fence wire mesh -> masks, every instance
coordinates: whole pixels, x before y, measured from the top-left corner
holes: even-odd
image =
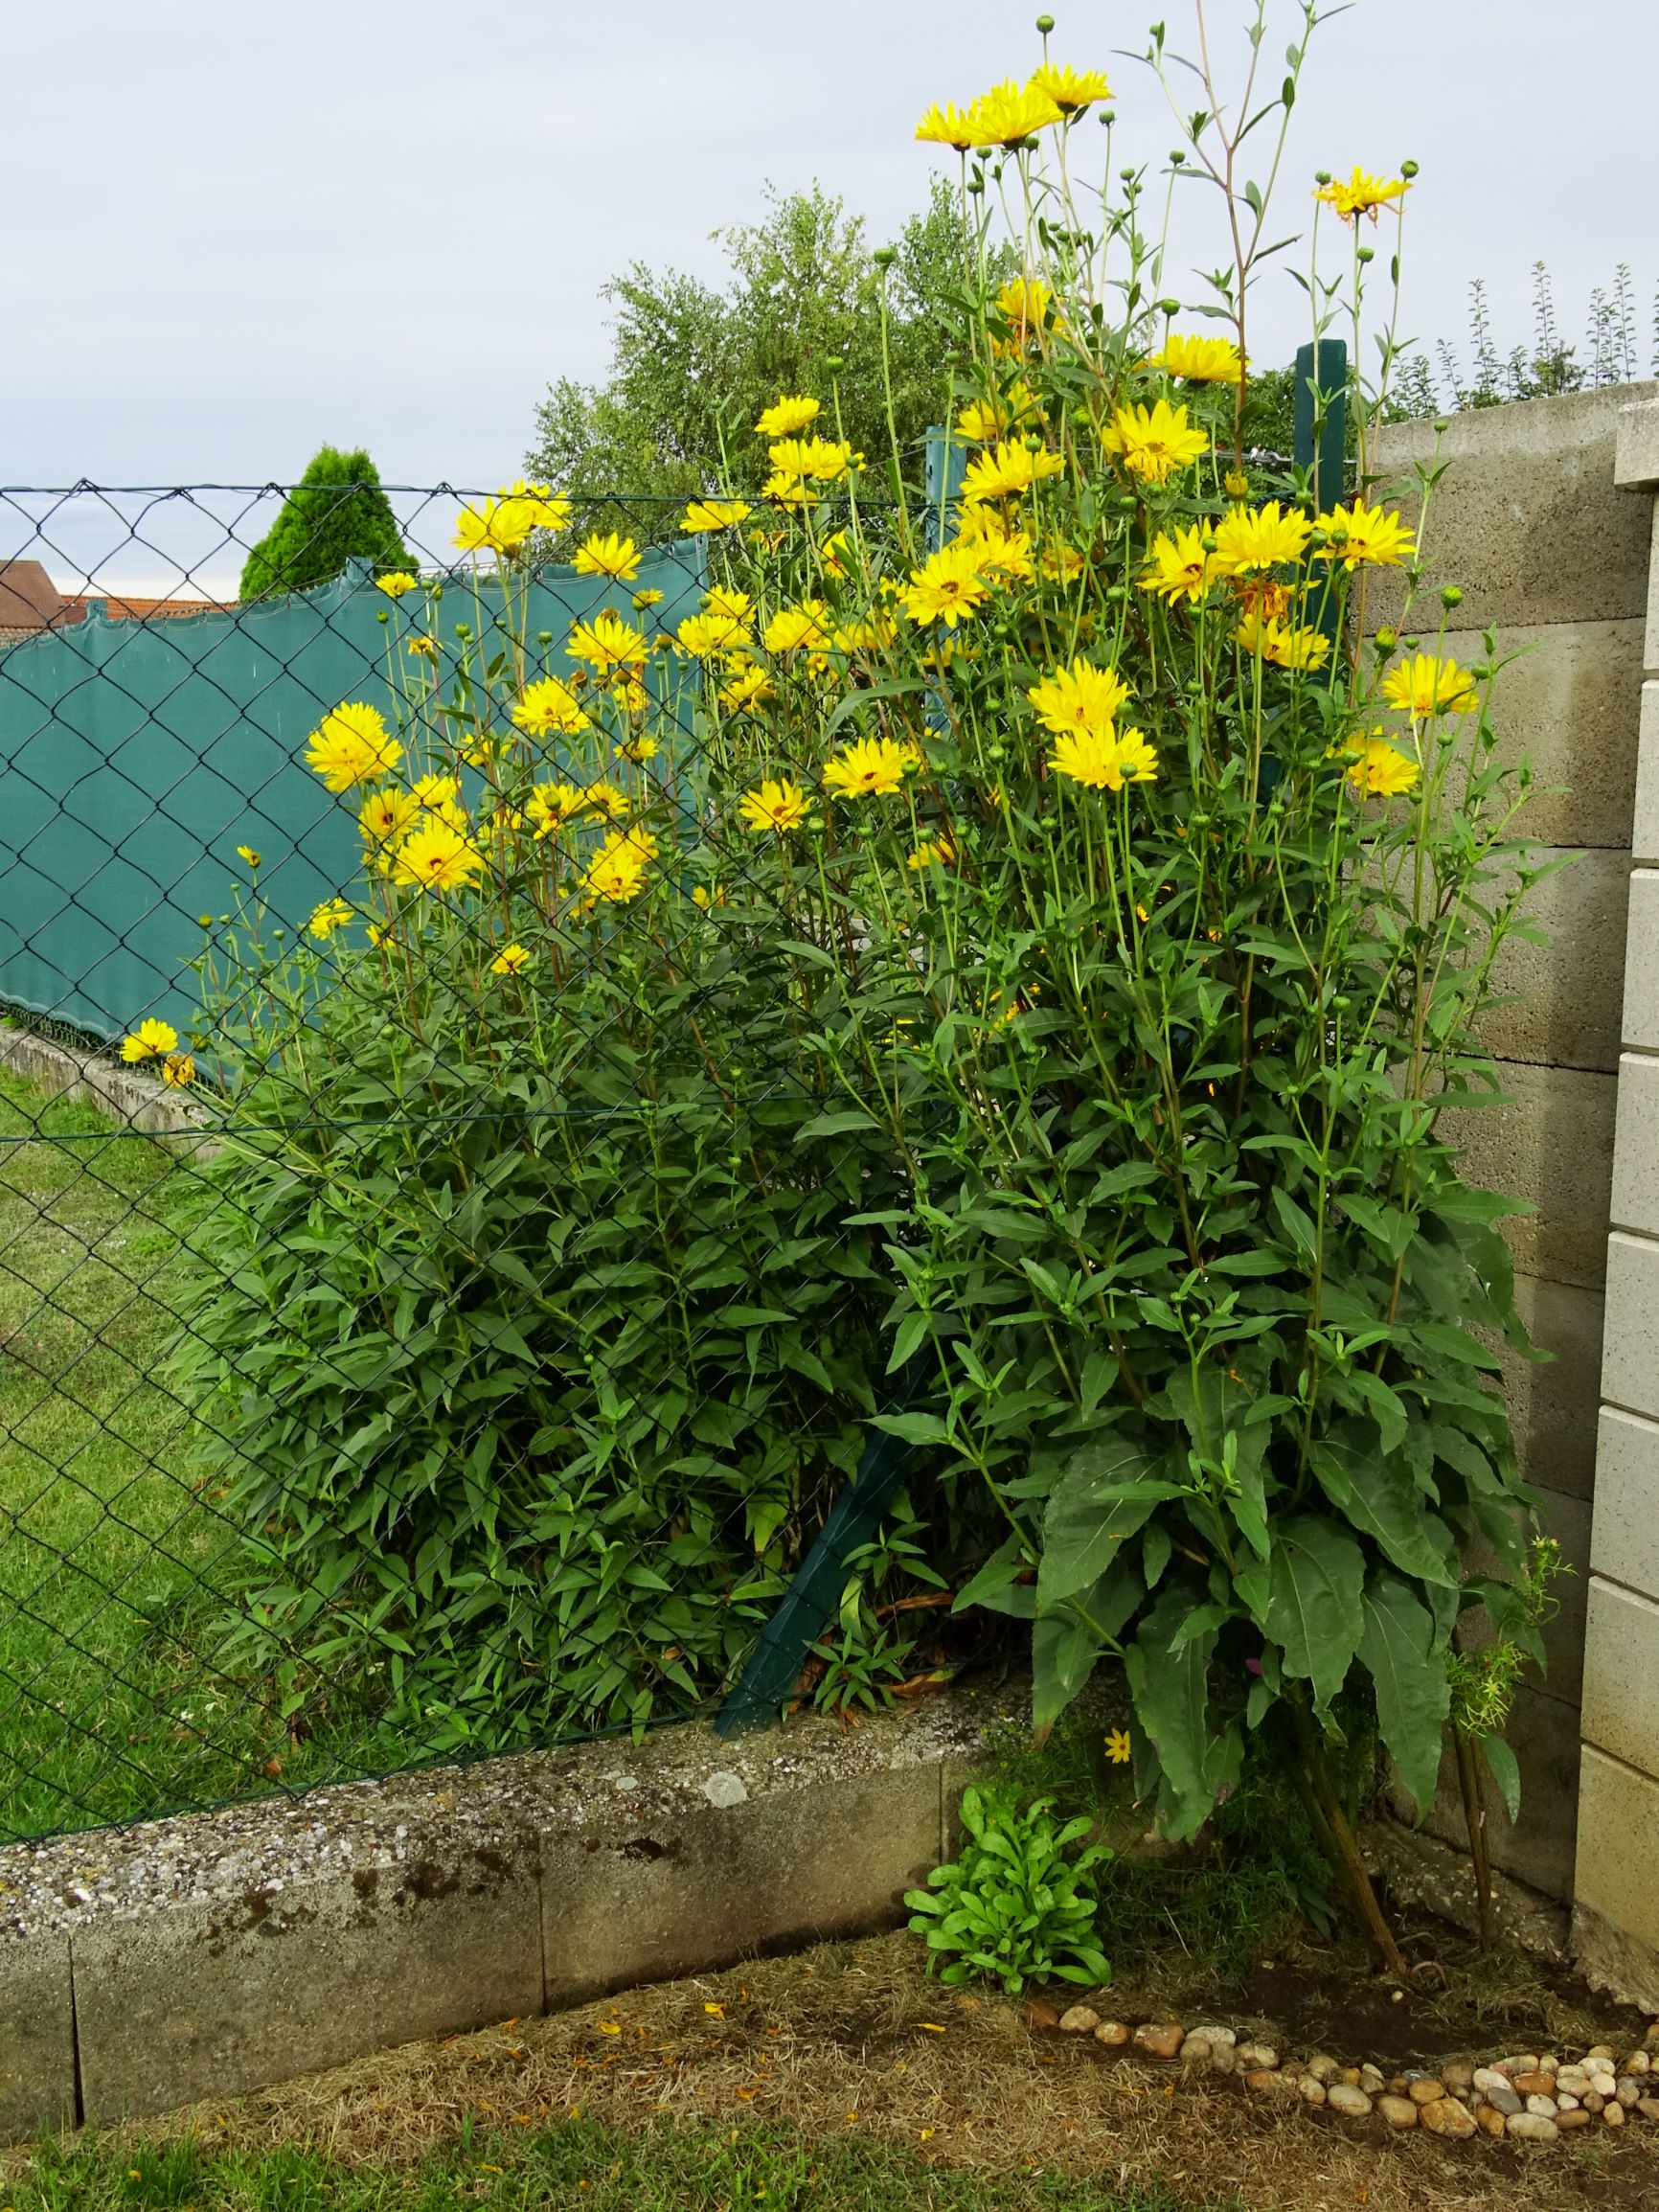
[[[753,907],[740,846],[707,847],[707,778],[745,689],[764,693],[679,503],[597,498],[576,513],[445,488],[98,490],[0,492],[0,1836],[24,1836],[660,1721],[728,1695],[895,1396],[880,1323],[890,1300],[863,1218],[880,1203],[786,977],[763,989],[778,917]],[[847,1539],[857,1589],[809,1658],[802,1691],[844,1702],[939,1670],[953,1634],[921,1507],[902,1493]],[[648,872],[672,896],[635,898]]]

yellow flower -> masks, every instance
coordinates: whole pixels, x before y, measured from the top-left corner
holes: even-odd
[[[643,612],[662,603],[665,595],[662,590],[654,588],[646,588],[633,594],[631,603],[634,609]]]
[[[972,401],[965,405],[958,416],[955,426],[956,434],[968,443],[990,443],[1002,437],[1008,426],[1006,411],[991,402]]]
[[[416,635],[406,641],[406,650],[413,656],[426,658],[436,662],[441,656],[442,649],[440,641],[435,636]]]
[[[849,443],[830,441],[816,435],[809,439],[784,437],[768,447],[768,458],[773,470],[785,478],[833,482],[847,475],[856,458]]]
[[[835,796],[845,798],[892,794],[899,789],[908,767],[913,764],[913,750],[886,738],[854,740],[828,761],[823,773],[824,786]]]
[[[942,832],[920,840],[907,856],[906,866],[910,871],[920,872],[933,866],[948,868],[954,864],[956,855],[953,840]]]
[[[322,902],[312,910],[306,925],[308,933],[319,942],[327,942],[335,931],[351,923],[353,918],[352,908],[342,900],[336,898]]]
[[[761,495],[779,505],[803,511],[813,503],[816,495],[812,484],[807,480],[780,471],[775,471],[764,481]]]
[[[1247,652],[1261,655],[1264,660],[1290,671],[1307,672],[1323,667],[1330,655],[1330,640],[1312,626],[1285,624],[1272,617],[1264,619],[1253,613],[1244,616],[1235,633],[1236,642]]]
[[[464,505],[457,519],[455,542],[461,550],[469,552],[491,551],[500,554],[513,552],[527,539],[535,526],[529,502],[509,498],[498,501],[487,498],[481,506]]]
[[[1104,728],[1087,728],[1059,737],[1049,758],[1056,773],[1092,788],[1118,791],[1127,782],[1150,782],[1157,774],[1157,753],[1139,729],[1129,729],[1120,735],[1109,725]]]
[[[1203,548],[1204,529],[1201,525],[1177,526],[1172,536],[1160,532],[1151,545],[1149,561],[1137,580],[1140,588],[1162,596],[1171,607],[1182,598],[1195,603],[1205,592],[1217,574],[1217,563]]]
[[[747,519],[753,510],[742,500],[724,501],[702,499],[693,501],[688,507],[679,526],[682,532],[694,533],[718,532],[740,524]]]
[[[261,856],[259,851],[246,845],[239,845],[236,849],[238,855],[251,870],[257,870],[261,864]]]
[[[1224,338],[1168,334],[1162,348],[1143,363],[1144,368],[1163,371],[1169,376],[1190,381],[1238,384],[1244,375],[1244,365],[1235,342]]]
[[[806,819],[808,810],[807,798],[801,787],[788,780],[767,780],[742,796],[738,810],[747,828],[757,832],[769,830],[781,833],[795,830]]]
[[[1079,657],[1068,670],[1057,670],[1027,692],[1043,728],[1061,736],[1081,732],[1110,736],[1119,707],[1129,697],[1129,691],[1115,670],[1103,669]]]
[[[691,894],[693,903],[706,911],[729,905],[729,897],[725,889],[717,884],[712,887],[696,884]]]
[[[597,616],[592,623],[579,622],[573,626],[567,650],[571,657],[592,668],[605,681],[616,673],[630,668],[643,668],[648,654],[644,633],[607,611]]]
[[[371,849],[402,835],[413,823],[420,809],[420,802],[414,793],[393,787],[371,794],[360,808],[357,819],[365,846]]]
[[[518,975],[531,964],[533,956],[529,949],[522,945],[515,942],[507,945],[490,964],[490,972],[497,975]]]
[[[1316,190],[1315,198],[1332,207],[1344,220],[1356,222],[1359,216],[1368,215],[1375,224],[1380,206],[1401,199],[1411,181],[1403,177],[1386,181],[1372,175],[1356,166],[1348,181],[1337,179]]]
[[[556,733],[574,735],[590,726],[591,719],[569,686],[557,676],[548,676],[530,683],[511,710],[511,719],[518,727],[534,735],[545,737]]]
[[[1046,96],[1066,114],[1079,111],[1093,103],[1113,97],[1104,74],[1095,71],[1080,71],[1045,63],[1033,72],[1030,87]]]
[[[445,890],[469,887],[485,862],[475,844],[451,823],[435,814],[425,816],[395,851],[393,871],[395,881],[425,890]]]
[[[619,582],[632,582],[641,566],[641,554],[632,539],[613,533],[602,537],[596,533],[586,538],[574,556],[573,566],[578,574],[588,576],[602,576]]]
[[[1321,559],[1342,561],[1351,573],[1357,565],[1398,566],[1417,552],[1415,536],[1402,523],[1398,513],[1356,498],[1349,505],[1339,505],[1317,516],[1317,526],[1330,534],[1329,541],[1319,549]]]
[[[1215,558],[1216,573],[1230,577],[1268,571],[1275,566],[1299,560],[1307,546],[1312,527],[1305,515],[1295,509],[1283,512],[1277,499],[1258,509],[1235,507],[1216,524],[1214,532],[1217,548]]]
[[[820,555],[827,572],[840,579],[846,579],[850,572],[849,563],[855,558],[850,533],[844,529],[837,531],[824,540],[820,548]]]
[[[1113,1729],[1106,1732],[1104,1740],[1105,1757],[1113,1764],[1125,1764],[1131,1758],[1131,1741],[1129,1733],[1123,1729]]]
[[[971,549],[982,573],[997,580],[1032,580],[1035,574],[1030,538],[1024,531],[1010,532],[990,509],[971,506],[965,511],[956,542]]]
[[[750,711],[774,698],[775,692],[767,672],[758,664],[739,661],[716,693],[719,702],[733,713]]]
[[[838,627],[833,633],[831,642],[835,650],[849,654],[875,653],[884,650],[895,643],[898,635],[898,626],[884,610],[877,608],[866,619]]]
[[[1011,149],[1022,144],[1039,130],[1063,120],[1063,110],[1049,93],[1034,83],[1022,87],[1011,79],[997,84],[971,103],[967,118],[972,133],[970,144],[977,148],[1003,147]]]
[[[976,612],[989,593],[975,547],[958,539],[931,556],[920,570],[914,571],[900,600],[905,612],[912,622],[921,625],[942,621],[952,629],[960,619]]]
[[[457,776],[430,773],[417,780],[411,787],[409,796],[417,806],[447,819],[453,827],[466,830],[466,813],[461,806],[461,785]]]
[[[621,821],[627,816],[630,803],[626,794],[616,785],[607,781],[596,780],[585,787],[583,795],[587,806],[610,820]]]
[[[176,1050],[178,1043],[177,1031],[170,1025],[156,1018],[147,1018],[125,1037],[121,1047],[121,1058],[128,1064],[136,1064],[150,1057],[170,1054]]]
[[[1083,555],[1071,545],[1049,540],[1042,548],[1040,558],[1041,572],[1047,580],[1062,582],[1074,581],[1083,572],[1085,563]]]
[[[811,598],[799,605],[781,608],[766,626],[762,640],[767,651],[776,655],[789,653],[804,647],[816,650],[827,650],[830,640],[827,627],[828,607],[823,601]]]
[[[1366,741],[1358,756],[1345,771],[1347,780],[1360,796],[1398,797],[1409,792],[1418,781],[1420,764],[1382,740],[1374,738]]]
[[[1389,673],[1382,681],[1380,694],[1389,705],[1415,718],[1427,718],[1442,712],[1469,713],[1479,706],[1473,674],[1460,667],[1456,660],[1419,652]]]
[[[527,799],[525,809],[528,819],[534,825],[534,835],[537,841],[554,835],[585,808],[585,795],[580,787],[568,781],[534,784]]]
[[[196,1073],[193,1059],[189,1053],[176,1053],[168,1055],[161,1066],[161,1077],[164,1083],[172,1087],[185,1087],[194,1082]]]
[[[1043,328],[1053,297],[1049,286],[1038,278],[1015,277],[1005,282],[996,294],[993,307],[999,316],[1017,327],[1016,334],[1023,338],[1032,331]]]
[[[989,500],[1022,496],[1036,482],[1064,472],[1064,457],[1039,448],[1034,449],[1025,445],[1004,444],[977,456],[965,469],[962,491],[965,508]]]
[[[375,579],[376,587],[390,598],[396,600],[418,586],[418,577],[406,572],[393,572]]]
[[[372,704],[345,703],[328,713],[307,742],[307,763],[331,791],[337,794],[395,771],[402,758],[402,746],[387,727],[381,715]]]
[[[1234,580],[1241,622],[1250,617],[1264,621],[1281,621],[1288,612],[1293,595],[1291,584],[1265,577],[1257,576]]]
[[[589,862],[582,878],[582,888],[588,899],[622,903],[633,899],[643,886],[655,843],[633,831],[611,832]]]
[[[818,399],[807,396],[781,395],[777,401],[763,411],[754,427],[757,434],[769,439],[779,439],[791,437],[807,428],[820,415],[822,403]]]
[[[1126,471],[1159,485],[1211,450],[1208,435],[1189,422],[1187,407],[1173,407],[1161,399],[1149,409],[1145,405],[1118,409],[1102,437],[1102,451],[1120,457]]]
[[[657,740],[640,732],[613,745],[613,757],[642,766],[658,754],[660,748]]]
[[[566,498],[552,494],[550,487],[544,484],[528,484],[523,480],[516,480],[511,486],[499,488],[499,496],[504,505],[511,503],[515,508],[518,519],[524,520],[529,528],[557,532],[567,527],[571,518],[571,502]]]
[[[1248,496],[1250,489],[1250,478],[1246,472],[1236,467],[1228,468],[1223,477],[1223,489],[1231,499],[1241,500]]]
[[[935,103],[924,114],[916,127],[915,136],[918,141],[948,145],[961,152],[976,144],[974,135],[975,125],[968,113],[958,110],[954,103],[946,103],[943,109]]]

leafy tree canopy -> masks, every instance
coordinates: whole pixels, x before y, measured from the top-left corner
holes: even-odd
[[[363,448],[348,452],[324,445],[313,457],[299,483],[290,491],[267,535],[251,549],[242,571],[239,596],[245,602],[311,589],[340,575],[351,558],[372,560],[377,572],[417,569],[418,563],[401,539],[400,531],[371,457]]]
[[[602,293],[616,310],[612,361],[605,381],[594,387],[559,378],[536,411],[536,442],[525,460],[528,472],[568,490],[678,499],[728,480],[738,490],[757,490],[768,471],[764,445],[751,426],[782,391],[812,394],[826,400],[825,433],[838,434],[829,412],[831,383],[839,388],[839,431],[878,468],[890,445],[881,355],[880,272],[862,219],[815,184],[809,191],[782,195],[769,189],[763,219],[716,231],[729,267],[724,285],[636,262]],[[895,426],[908,475],[920,476],[920,452],[927,426],[947,420],[963,319],[963,237],[947,186],[940,180],[926,208],[904,225],[888,276],[888,338]],[[843,364],[833,378],[827,363],[837,356]]]

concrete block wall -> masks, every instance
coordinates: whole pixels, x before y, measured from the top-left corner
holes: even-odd
[[[1521,830],[1571,863],[1539,886],[1531,907],[1550,944],[1511,943],[1504,980],[1518,999],[1493,1016],[1487,1031],[1510,1103],[1465,1118],[1457,1130],[1471,1179],[1529,1200],[1535,1211],[1508,1223],[1521,1314],[1548,1364],[1511,1363],[1508,1380],[1521,1463],[1574,1572],[1558,1587],[1560,1609],[1546,1634],[1550,1666],[1522,1686],[1510,1731],[1523,1775],[1522,1817],[1511,1829],[1494,1790],[1489,1808],[1494,1860],[1503,1870],[1561,1902],[1573,1897],[1578,1841],[1583,1650],[1592,1587],[1592,1534],[1616,1119],[1625,1110],[1621,1081],[1625,961],[1645,671],[1659,662],[1659,617],[1650,616],[1651,508],[1619,483],[1620,427],[1632,401],[1659,410],[1652,385],[1478,411],[1451,419],[1439,438],[1429,422],[1383,429],[1377,457],[1385,488],[1417,513],[1417,464],[1445,463],[1423,523],[1424,585],[1410,621],[1427,648],[1439,627],[1439,587],[1456,583],[1464,594],[1442,648],[1466,666],[1486,660],[1483,631],[1495,629],[1504,667],[1493,711],[1503,758],[1529,757],[1536,783]],[[1448,1762],[1427,1826],[1452,1843],[1464,1841],[1462,1809]],[[1371,596],[1368,627],[1400,621],[1403,580],[1392,579]],[[1659,756],[1648,774],[1646,810],[1659,840]],[[1659,1453],[1659,1367],[1652,1391],[1653,1442]],[[1659,697],[1648,705],[1653,747],[1659,755]],[[1659,994],[1649,1019],[1659,1075]],[[1659,1190],[1659,1148],[1649,1176]],[[1651,925],[1659,948],[1659,897]]]
[[[1619,494],[1653,536],[1643,633],[1644,678],[1639,720],[1611,1176],[1606,1297],[1582,1675],[1581,1749],[1574,1926],[1575,1948],[1592,1978],[1632,2001],[1659,2008],[1659,398],[1644,398],[1621,412],[1614,463]]]

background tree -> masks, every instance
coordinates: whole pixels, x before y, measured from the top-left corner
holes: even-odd
[[[313,457],[299,483],[291,490],[267,534],[250,550],[240,577],[239,598],[246,602],[310,589],[340,575],[351,558],[368,559],[379,572],[418,569],[418,563],[401,539],[399,527],[380,484],[376,468],[366,450],[345,451],[324,445]]]
[[[536,441],[526,458],[527,472],[576,493],[600,491],[674,501],[726,480],[740,490],[757,490],[768,470],[763,445],[751,432],[760,411],[784,390],[830,397],[830,358],[839,357],[840,431],[879,468],[889,442],[881,356],[880,273],[862,219],[816,185],[785,196],[769,190],[762,220],[718,231],[729,271],[724,286],[636,262],[601,294],[617,310],[610,373],[598,386],[559,378],[536,410]],[[948,187],[937,181],[928,207],[904,225],[888,276],[889,345],[896,426],[908,475],[919,477],[924,430],[949,417],[952,374],[961,356],[963,237]]]

